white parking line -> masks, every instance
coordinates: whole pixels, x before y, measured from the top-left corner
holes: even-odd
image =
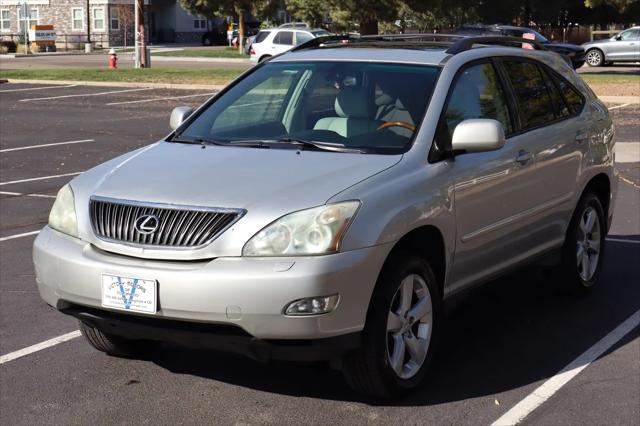
[[[30,149],[48,147],[61,145],[74,144],[85,143],[90,142],[94,142],[94,139],[86,139],[84,140],[77,140],[73,141],[61,142],[45,144],[36,145],[23,147],[10,148],[4,149],[0,149],[0,153],[10,152],[15,151]]]
[[[62,177],[72,176],[81,174],[83,172],[72,172],[74,173],[70,173],[55,175],[40,177],[24,179],[5,182],[0,182],[0,186],[28,182],[42,180],[52,179]]]
[[[0,191],[0,195],[19,196],[33,197],[40,198],[51,198],[55,199],[56,197],[57,196],[44,194],[28,193],[24,193],[5,191]]]
[[[31,346],[0,356],[0,365],[5,363],[31,354],[42,350],[68,341],[76,338],[80,336],[81,332],[78,330],[53,338]]]
[[[628,104],[624,104],[615,106],[608,108],[608,110],[612,110],[626,107],[632,105],[631,103],[626,103]]]
[[[131,89],[112,91],[102,92],[96,93],[80,94],[66,95],[50,97],[21,99],[20,102],[40,101],[45,100],[50,100],[66,98],[81,97],[97,96],[113,94],[122,93],[153,90],[153,88],[139,88],[135,89]]]
[[[5,237],[1,237],[0,240],[0,242],[29,236],[35,235],[39,233],[41,231],[39,230],[37,231],[33,231],[25,233],[13,235]]]
[[[529,414],[546,401],[573,378],[586,368],[626,335],[640,325],[640,310],[638,310],[621,324],[565,367],[557,374],[549,379],[539,387],[509,410],[491,425],[494,426],[515,425],[523,421]]]
[[[30,88],[13,89],[5,90],[1,90],[0,93],[16,92],[29,91],[39,90],[52,89],[78,87],[77,83],[72,85],[71,85],[59,86],[61,85],[55,86],[38,87]]]
[[[197,97],[211,96],[218,92],[214,92],[212,93],[207,93],[190,95],[170,97],[160,98],[149,99],[129,101],[107,103],[106,106],[120,105],[127,104],[132,104],[152,102],[158,101],[169,100],[188,98]]]

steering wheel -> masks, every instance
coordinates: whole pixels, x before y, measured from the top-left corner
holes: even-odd
[[[381,124],[377,129],[378,130],[382,130],[391,127],[401,127],[409,130],[415,133],[416,127],[410,123],[403,121],[386,121]]]

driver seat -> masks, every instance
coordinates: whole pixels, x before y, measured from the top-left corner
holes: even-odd
[[[315,125],[313,130],[327,130],[332,131],[346,138],[368,133],[375,132],[382,121],[373,119],[376,112],[375,104],[370,94],[366,89],[358,87],[344,87],[337,95],[334,106],[337,116],[322,118]]]

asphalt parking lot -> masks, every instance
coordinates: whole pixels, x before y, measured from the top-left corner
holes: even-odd
[[[261,364],[240,356],[166,346],[149,360],[116,359],[96,351],[75,334],[76,322],[46,306],[37,293],[31,259],[31,247],[35,235],[45,224],[57,190],[77,174],[110,158],[158,140],[169,133],[168,120],[172,107],[183,105],[197,106],[212,94],[208,91],[2,84],[0,88],[0,424],[107,424],[120,423],[149,424],[284,424],[491,424],[544,383],[599,342],[640,311],[640,162],[618,163],[622,179],[600,284],[588,297],[577,298],[559,291],[557,283],[535,270],[513,274],[480,289],[457,304],[448,314],[439,355],[427,385],[405,399],[390,402],[368,401],[350,391],[340,374],[322,365],[287,363]],[[612,347],[591,364],[575,364],[586,368],[526,418],[528,424],[638,424],[640,417],[640,329],[634,321],[629,333],[617,337]],[[611,104],[619,145],[628,150],[640,149],[640,104],[620,106]],[[19,351],[60,336],[70,339],[19,357]]]

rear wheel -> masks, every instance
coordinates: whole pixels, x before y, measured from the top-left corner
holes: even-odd
[[[348,383],[354,390],[374,397],[387,398],[401,395],[419,386],[423,380],[434,356],[440,325],[440,297],[436,279],[428,263],[421,258],[410,253],[397,253],[388,263],[382,273],[373,295],[363,335],[363,343],[361,348],[346,357],[343,367],[343,372]]]
[[[131,340],[103,332],[103,331],[81,321],[79,323],[81,333],[94,348],[100,351],[114,356],[128,358],[145,358],[152,354],[155,349],[159,346],[159,342],[136,340]]]
[[[586,52],[586,59],[588,64],[593,67],[598,67],[603,65],[604,63],[604,56],[603,52],[598,49],[592,49]]]
[[[601,203],[596,195],[592,193],[586,193],[579,202],[569,226],[563,248],[562,277],[568,287],[574,290],[586,291],[593,287],[598,281],[604,254],[606,230],[605,214]]]

